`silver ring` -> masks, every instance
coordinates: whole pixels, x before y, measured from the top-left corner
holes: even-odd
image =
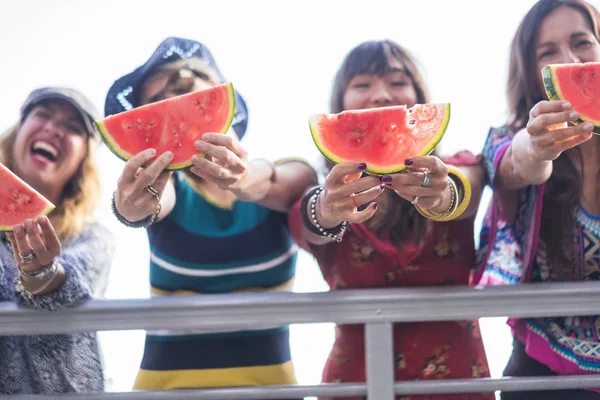
[[[33,261],[34,257],[35,259],[35,254],[33,250],[34,249],[31,249],[29,254],[25,256],[19,253],[18,256],[19,254],[20,259],[23,264]]]
[[[424,171],[423,172],[423,183],[420,185],[423,187],[427,187],[430,181],[430,176],[428,171],[426,170]]]
[[[413,205],[416,205],[417,204],[419,200],[419,196],[416,196],[414,200],[411,201],[412,206]]]
[[[160,200],[159,197],[159,192],[151,185],[147,185],[146,188],[147,191],[151,194],[158,200]]]

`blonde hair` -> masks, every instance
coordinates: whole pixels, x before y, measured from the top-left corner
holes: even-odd
[[[79,168],[66,185],[59,202],[49,216],[51,222],[60,240],[63,244],[81,233],[85,223],[89,220],[97,206],[101,190],[99,173],[96,162],[95,151],[98,144],[97,140],[90,137],[87,141],[87,152]],[[17,123],[10,128],[0,136],[0,160],[8,169],[13,170],[13,150],[15,142],[21,127],[21,123]]]

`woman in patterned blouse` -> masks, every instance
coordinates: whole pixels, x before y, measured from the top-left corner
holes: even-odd
[[[0,161],[31,186],[57,206],[48,217],[40,217],[36,222],[29,220],[13,227],[13,232],[0,233],[0,300],[39,310],[53,311],[74,307],[104,292],[115,246],[112,236],[107,230],[89,219],[95,208],[100,190],[99,175],[95,160],[95,150],[99,141],[92,124],[98,115],[90,102],[77,91],[66,88],[42,88],[31,93],[22,108],[20,121],[0,137]],[[74,334],[13,336],[0,336],[0,394],[43,394],[77,392],[99,392],[105,390],[101,359],[96,333],[87,332]]]
[[[467,152],[461,152],[443,161],[435,156],[417,157],[404,163],[410,167],[408,172],[380,177],[364,174],[365,164],[345,163],[329,167],[325,185],[308,191],[289,213],[290,227],[297,242],[315,257],[331,290],[367,288],[419,287],[441,285],[467,285],[475,259],[473,224],[483,185],[483,174],[478,158]],[[411,106],[429,102],[427,89],[411,55],[392,41],[365,42],[349,53],[338,73],[334,84],[331,112],[399,105]],[[488,377],[489,371],[477,321],[452,321],[399,324],[394,325],[395,380],[407,380]],[[365,382],[364,326],[360,325],[336,326],[336,340],[323,373],[323,382]],[[465,394],[425,396],[410,396],[410,400],[488,400],[494,398],[493,394]],[[318,229],[317,222],[328,234],[332,237],[324,237]],[[351,224],[346,232],[346,220]]]
[[[567,125],[578,118],[578,111],[565,101],[546,101],[541,73],[543,67],[549,64],[600,62],[600,20],[598,11],[586,2],[577,0],[540,0],[526,15],[513,40],[508,83],[510,118],[504,127],[491,129],[483,152],[489,181],[495,192],[482,232],[480,263],[477,279],[481,284],[507,284],[598,280],[600,272],[600,185],[600,137],[592,134],[593,124]],[[514,350],[504,373],[509,376],[573,375],[600,372],[600,319],[596,316],[562,318],[508,319],[514,334]],[[600,399],[600,394],[595,391],[569,390],[548,392],[502,393],[502,399],[570,399]]]

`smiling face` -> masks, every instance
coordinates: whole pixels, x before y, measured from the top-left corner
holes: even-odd
[[[600,44],[593,32],[589,22],[585,17],[583,13],[571,7],[563,6],[552,11],[545,17],[540,27],[535,48],[537,65],[538,77],[541,85],[543,85],[540,69],[549,64],[600,62]]]
[[[80,115],[72,105],[63,100],[49,100],[35,105],[27,115],[18,131],[13,148],[13,169],[16,174],[39,191],[46,192],[54,192],[58,189],[62,190],[66,184],[78,170],[87,153],[87,133]]]
[[[411,79],[407,74],[404,65],[397,59],[389,59],[389,72],[382,74],[359,74],[353,77],[348,84],[344,93],[343,100],[343,106],[344,110],[350,110],[374,108],[379,107],[403,105],[411,107],[417,103],[417,94]]]

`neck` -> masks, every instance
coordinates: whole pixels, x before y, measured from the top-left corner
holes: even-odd
[[[583,163],[583,169],[588,170],[592,169],[596,170],[600,164],[600,135],[593,135],[591,139],[577,147],[581,155]],[[571,154],[573,154],[575,150],[571,150]]]

